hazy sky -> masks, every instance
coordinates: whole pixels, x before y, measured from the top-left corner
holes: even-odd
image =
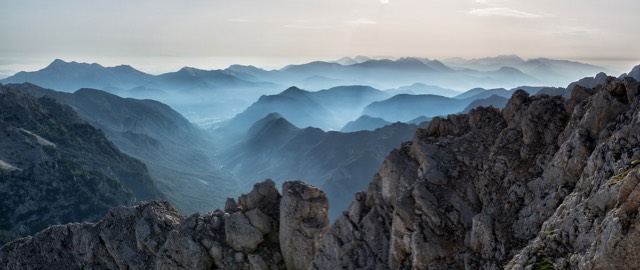
[[[101,1],[0,0],[0,78],[21,69],[40,69],[55,58],[84,62],[98,62],[107,66],[126,63],[151,73],[171,71],[186,65],[202,68],[223,68],[232,63],[250,64],[270,68],[280,67],[287,63],[298,63],[314,59],[331,60],[346,56],[364,55],[373,56],[416,56],[441,59],[455,56],[474,58],[507,54],[517,54],[524,58],[544,57],[570,59],[605,65],[625,71],[640,62],[640,20],[638,16],[640,1],[636,0],[327,0],[118,0]]]

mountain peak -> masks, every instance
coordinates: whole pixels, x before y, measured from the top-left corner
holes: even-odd
[[[279,94],[280,95],[295,95],[305,93],[309,92],[308,91],[301,89],[295,86],[291,86]]]

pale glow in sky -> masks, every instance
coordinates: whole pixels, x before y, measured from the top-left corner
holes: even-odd
[[[233,63],[248,64],[275,69],[289,63],[300,63],[311,60],[332,60],[345,56],[414,56],[443,59],[450,57],[478,58],[503,54],[516,54],[526,59],[540,57],[578,60],[603,65],[625,71],[640,63],[639,35],[640,23],[636,12],[640,9],[640,1],[634,0],[380,0],[199,0],[190,1],[170,0],[105,1],[65,0],[58,1],[39,0],[26,1],[0,0],[0,78],[22,69],[39,69],[57,57],[68,61],[97,62],[105,65],[130,64],[151,74],[172,71],[186,65],[208,69],[223,68]]]

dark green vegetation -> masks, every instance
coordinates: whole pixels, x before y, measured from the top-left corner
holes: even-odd
[[[0,86],[0,168],[0,217],[0,229],[23,235],[33,233],[53,224],[84,221],[94,221],[105,214],[109,208],[118,205],[129,205],[136,201],[166,198],[156,187],[143,163],[120,152],[101,132],[80,119],[72,108],[58,104],[55,100],[45,97],[37,99],[27,94]]]
[[[532,270],[551,270],[555,269],[552,262],[550,260],[546,259],[544,259],[533,264],[532,268],[534,269]]]

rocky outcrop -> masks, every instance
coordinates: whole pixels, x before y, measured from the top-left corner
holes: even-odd
[[[54,226],[31,237],[26,237],[10,243],[0,249],[0,264],[10,269],[218,269],[283,269],[292,256],[304,256],[306,263],[313,258],[313,253],[306,253],[309,248],[318,246],[318,239],[326,230],[328,222],[327,200],[323,193],[317,189],[299,182],[285,182],[283,190],[288,190],[283,199],[271,179],[254,186],[251,192],[239,198],[233,213],[216,210],[205,215],[195,214],[188,217],[181,215],[170,203],[159,201],[148,202],[131,208],[119,207],[112,210],[98,223],[71,224]],[[285,230],[293,235],[286,251],[280,248],[279,239],[285,239],[278,230]],[[302,219],[291,219],[303,223],[297,224],[281,225],[280,212],[285,217],[295,216]],[[307,239],[300,235],[301,230],[314,233]],[[309,227],[301,227],[310,223],[317,224],[306,231]],[[303,269],[294,264],[291,269]],[[298,208],[301,212],[295,213]]]
[[[311,269],[501,269],[540,269],[546,267],[581,269],[627,269],[640,267],[635,264],[640,223],[636,216],[640,201],[637,197],[640,169],[640,102],[638,98],[640,84],[631,78],[619,81],[609,77],[603,84],[592,89],[576,86],[568,100],[558,96],[530,96],[523,91],[516,92],[502,111],[490,108],[476,108],[467,114],[434,119],[428,128],[418,130],[413,140],[404,144],[389,156],[365,193],[358,193],[348,209],[336,221],[326,233]]]
[[[321,190],[315,188],[311,188],[299,181],[294,182],[285,182],[283,186],[283,197],[280,204],[280,235],[279,237],[281,249],[287,269],[307,269],[313,259],[315,254],[321,243],[322,234],[327,230],[329,225],[328,210],[328,203],[327,198]]]

